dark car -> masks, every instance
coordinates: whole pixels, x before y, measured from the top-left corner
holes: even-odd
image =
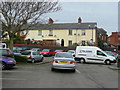
[[[13,57],[14,54],[13,53],[10,49],[0,49],[0,55],[8,57]]]
[[[33,48],[30,50],[35,51],[41,51],[41,49],[39,48]]]
[[[10,68],[16,65],[16,60],[15,62],[14,58],[2,56],[0,56],[0,65],[2,68],[2,70]]]

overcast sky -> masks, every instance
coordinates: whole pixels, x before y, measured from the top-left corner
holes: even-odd
[[[55,22],[56,23],[76,23],[79,16],[80,17],[82,18],[82,22],[97,22],[97,26],[100,28],[101,28],[105,29],[108,33],[109,36],[113,31],[118,31],[118,2],[60,2],[60,4],[62,8],[62,10],[54,13],[48,14],[47,17],[51,17]]]

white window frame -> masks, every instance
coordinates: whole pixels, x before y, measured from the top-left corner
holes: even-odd
[[[84,36],[86,35],[86,30],[81,30],[81,35]]]
[[[38,30],[38,36],[41,36],[42,34],[42,30]]]
[[[70,29],[69,28],[68,35],[72,35],[72,30]]]
[[[53,35],[53,30],[49,30],[49,35]]]

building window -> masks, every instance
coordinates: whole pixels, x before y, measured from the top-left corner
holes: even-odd
[[[42,34],[42,30],[39,30],[38,32],[38,36],[41,36]]]
[[[117,39],[120,41],[120,38]]]
[[[69,35],[72,35],[72,31],[73,30],[69,29]]]
[[[82,35],[86,35],[86,34],[85,30],[83,30],[81,31]]]
[[[49,30],[49,36],[53,35],[53,30]]]
[[[85,45],[86,41],[82,41],[82,45]]]
[[[109,43],[110,42],[110,38],[108,38]]]
[[[68,43],[70,47],[72,44],[72,40],[69,40]]]

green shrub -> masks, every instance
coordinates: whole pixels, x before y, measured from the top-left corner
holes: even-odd
[[[17,63],[18,62],[25,62],[26,64],[27,60],[27,57],[25,56],[14,55],[14,57]]]

